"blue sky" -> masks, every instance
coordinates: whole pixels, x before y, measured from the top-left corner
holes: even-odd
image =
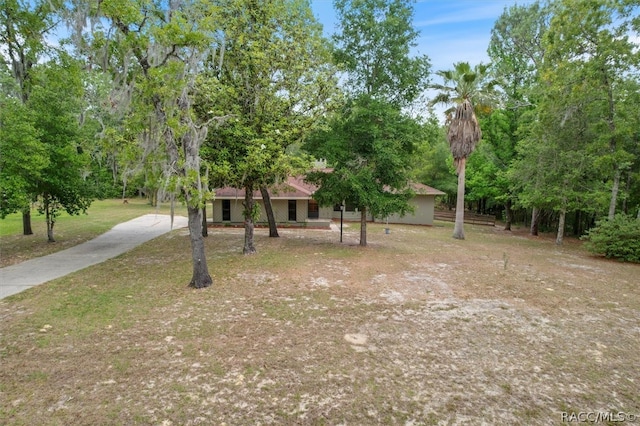
[[[414,5],[414,26],[420,33],[416,51],[420,54],[425,54],[430,58],[433,72],[452,69],[454,63],[463,61],[475,65],[481,62],[489,63],[487,52],[493,25],[507,6],[529,4],[534,0],[419,0]],[[325,34],[329,36],[336,31],[337,18],[333,6],[333,0],[311,0],[312,8],[316,17],[323,25]],[[445,106],[437,105],[435,109],[436,116],[443,121]],[[441,83],[439,77],[432,75],[432,82]],[[426,93],[427,98],[434,96],[431,90]]]
[[[465,61],[473,65],[482,62],[488,62],[487,50],[493,25],[506,7],[517,4],[528,4],[533,0],[422,0],[414,3],[414,27],[420,32],[419,45],[417,49],[418,53],[428,55],[431,60],[433,71],[451,69],[455,62]],[[323,25],[325,34],[329,35],[336,31],[335,27],[337,20],[332,0],[311,0],[312,8],[316,16]]]

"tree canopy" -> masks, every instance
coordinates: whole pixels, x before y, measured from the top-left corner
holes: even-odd
[[[283,0],[276,2],[257,2],[248,4],[243,1],[230,1],[224,4],[220,29],[224,42],[224,60],[220,68],[205,73],[199,90],[200,110],[204,112],[212,109],[225,110],[230,117],[225,125],[212,130],[205,146],[205,158],[213,167],[216,187],[229,186],[245,189],[244,211],[245,237],[243,252],[248,255],[256,252],[253,240],[254,222],[259,212],[252,193],[286,179],[287,175],[304,173],[307,165],[301,158],[289,154],[286,148],[300,143],[304,135],[312,129],[321,115],[327,110],[331,96],[335,94],[334,72],[327,43],[323,36],[321,27],[316,21],[307,2],[296,0]]]

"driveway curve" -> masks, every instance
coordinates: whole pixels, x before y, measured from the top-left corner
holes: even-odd
[[[13,295],[34,286],[47,282],[112,258],[128,251],[148,241],[175,229],[187,227],[187,218],[182,216],[174,216],[173,229],[171,223],[171,219],[169,215],[148,214],[117,225],[105,233],[89,241],[59,252],[26,261],[0,269],[0,299]]]

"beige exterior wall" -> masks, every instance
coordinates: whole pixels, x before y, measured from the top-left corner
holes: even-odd
[[[333,211],[333,207],[320,207],[319,210],[319,218],[322,219],[331,219],[332,217]]]
[[[272,199],[272,206],[277,223],[295,223],[288,220],[288,200],[276,199]],[[230,199],[231,207],[231,220],[225,223],[244,223],[243,210],[243,199]],[[308,199],[297,199],[296,202],[296,222],[301,223],[307,222],[308,216]],[[217,199],[212,202],[213,210],[212,219],[213,223],[224,223],[222,220],[222,199]],[[260,216],[257,223],[267,223],[268,219],[266,213],[262,200],[256,200],[260,208]],[[331,219],[332,208],[319,208],[319,219]]]
[[[428,225],[433,225],[435,202],[435,196],[429,195],[417,195],[409,201],[409,204],[415,208],[414,213],[409,213],[403,217],[401,217],[397,214],[389,216],[388,221],[390,223]],[[343,214],[343,219],[346,221],[360,221],[360,212],[345,212]],[[340,211],[331,211],[333,219],[340,219]],[[376,222],[386,222],[386,218],[376,218]],[[371,220],[370,215],[367,220]]]
[[[361,212],[359,211],[344,211],[343,214],[343,220],[348,221],[360,221],[361,219]],[[332,218],[338,220],[340,219],[340,211],[333,211],[333,208],[331,208]],[[370,221],[372,219],[370,214],[367,214],[367,220]]]
[[[244,221],[242,212],[243,210],[242,199],[235,199],[230,201],[231,205],[231,222],[238,222],[242,223]],[[212,218],[213,223],[222,223],[222,200],[217,199],[212,202],[213,207]]]
[[[415,209],[413,213],[409,213],[402,217],[396,214],[389,216],[388,221],[390,223],[415,224],[422,225],[433,225],[435,202],[435,196],[421,195],[417,195],[412,199],[410,200],[410,204]],[[379,221],[386,222],[386,218],[381,218]]]
[[[413,214],[409,213],[403,217],[396,215],[389,216],[389,223],[396,223],[426,225],[433,225],[435,201],[435,196],[427,195],[417,195],[409,202],[415,209]],[[277,223],[293,223],[288,220],[288,200],[277,199],[272,201],[272,204]],[[230,199],[231,207],[231,221],[226,223],[244,223],[243,213],[243,199]],[[304,223],[308,221],[308,200],[304,199],[300,199],[296,201],[296,214],[298,223]],[[213,201],[213,216],[210,216],[211,209],[207,212],[212,219],[213,223],[223,223],[222,218],[222,200],[218,199]],[[319,219],[340,219],[340,211],[334,212],[332,207],[321,207],[319,211]],[[267,223],[267,217],[262,200],[256,200],[260,207],[260,217],[257,223]],[[360,212],[344,212],[344,220],[349,221],[360,221]],[[386,218],[375,218],[379,222],[386,222]]]

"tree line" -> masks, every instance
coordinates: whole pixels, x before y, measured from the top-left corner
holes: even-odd
[[[422,182],[447,192],[449,202],[457,201],[455,238],[464,238],[462,217],[467,203],[503,217],[508,229],[517,217],[530,222],[534,233],[540,223],[555,226],[561,243],[567,220],[575,222],[582,233],[603,216],[612,218],[619,212],[640,214],[640,113],[638,105],[638,8],[631,0],[567,0],[508,7],[494,25],[488,50],[491,64],[454,63],[451,70],[432,71],[428,56],[412,54],[420,34],[413,26],[413,5],[407,0],[335,0],[339,30],[328,40],[306,0],[67,0],[0,0],[0,215],[22,211],[25,234],[30,233],[30,214],[34,204],[47,216],[48,239],[53,242],[55,217],[63,209],[73,215],[86,210],[94,198],[130,195],[141,189],[153,199],[168,198],[186,203],[192,250],[193,275],[190,284],[198,289],[212,284],[205,256],[206,206],[216,187],[230,186],[244,189],[245,254],[255,253],[253,231],[259,208],[252,195],[260,190],[270,221],[270,236],[278,236],[266,190],[292,174],[304,174],[320,187],[314,196],[322,206],[348,202],[357,206],[362,216],[360,245],[366,245],[366,214],[377,217],[410,212],[410,181]],[[443,126],[430,106],[438,102],[452,105]],[[325,159],[330,169],[311,170],[312,159]],[[427,87],[439,91],[435,99],[424,99]]]

